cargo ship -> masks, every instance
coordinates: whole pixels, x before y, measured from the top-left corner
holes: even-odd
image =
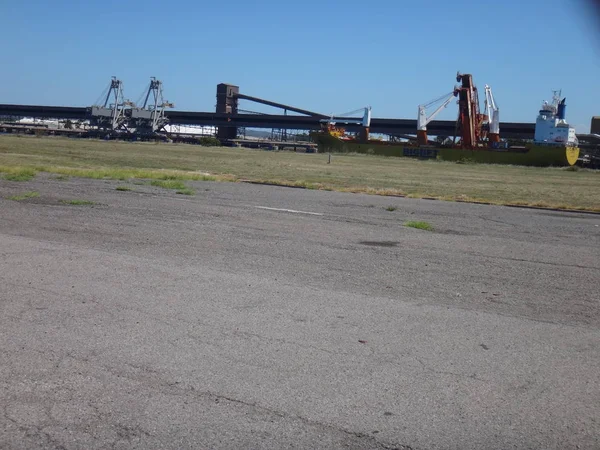
[[[533,141],[515,145],[501,138],[499,116],[499,111],[490,87],[486,85],[484,113],[480,112],[478,91],[474,84],[472,75],[458,73],[456,79],[462,84],[456,87],[450,94],[418,107],[417,130],[416,138],[402,142],[397,142],[374,139],[369,137],[370,109],[365,108],[364,117],[358,122],[362,127],[360,132],[353,136],[346,134],[344,128],[336,126],[336,120],[322,120],[322,130],[311,134],[313,139],[317,144],[319,152],[331,152],[358,153],[426,159],[436,159],[449,161],[532,166],[570,166],[575,164],[579,156],[579,148],[575,130],[566,120],[566,99],[561,97],[561,91],[555,91],[551,102],[544,102],[538,113]],[[427,124],[442,110],[448,106],[454,98],[458,98],[457,135],[453,138],[444,138],[442,142],[430,141],[427,135]],[[441,105],[428,116],[426,108],[441,101]]]

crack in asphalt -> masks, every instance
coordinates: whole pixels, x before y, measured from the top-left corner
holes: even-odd
[[[146,366],[127,364],[134,368],[139,369],[142,373],[135,376],[110,366],[100,365],[95,367],[102,369],[111,375],[142,383],[146,389],[156,390],[162,394],[187,397],[206,400],[217,403],[224,401],[254,410],[260,413],[277,417],[287,420],[298,421],[306,425],[336,432],[371,442],[368,448],[378,448],[386,450],[417,450],[412,446],[398,444],[390,444],[377,439],[373,436],[363,432],[350,430],[328,423],[309,419],[300,415],[292,414],[227,395],[208,391],[197,390],[192,386],[185,386],[177,382],[172,382],[162,379],[159,373]],[[44,447],[52,446],[56,449],[64,450],[68,449],[61,442],[46,431],[48,427],[61,426],[61,421],[56,418],[49,411],[45,414],[50,418],[37,425],[30,424],[25,425],[9,415],[8,408],[11,402],[6,402],[3,409],[3,417],[17,426],[21,432],[25,433],[28,437],[41,438],[45,440]],[[152,434],[139,425],[134,426],[124,425],[118,422],[110,425],[116,432],[118,438],[107,445],[112,448],[124,440],[128,442],[141,436],[152,437]],[[88,420],[74,429],[90,425],[101,420],[106,420],[107,413],[102,413],[95,404],[87,402],[95,411],[93,420]],[[68,353],[65,357],[90,365],[90,360],[86,357],[78,357]],[[87,434],[96,440],[100,439],[91,433],[87,432]],[[90,374],[95,378],[99,377],[94,374]],[[74,388],[65,387],[70,390]],[[60,370],[57,366],[56,371]]]
[[[464,252],[464,254],[486,258],[518,262],[525,262],[535,264],[547,265],[562,268],[566,267],[582,269],[600,270],[600,267],[589,266],[576,264],[558,263],[546,261],[535,260],[524,258],[507,257],[494,255],[490,255],[476,252]]]
[[[467,374],[459,373],[448,371],[438,370],[428,366],[422,359],[416,356],[412,356],[416,361],[420,363],[424,370],[435,374],[446,375],[454,376],[460,378],[464,378],[476,380],[482,382],[490,382],[487,380],[477,377],[475,373],[471,374]]]
[[[197,390],[192,386],[185,386],[176,381],[168,381],[164,379],[165,374],[155,370],[146,364],[124,363],[128,366],[138,370],[139,374],[132,374],[115,367],[104,364],[94,364],[91,356],[98,356],[93,350],[89,356],[77,355],[68,350],[63,356],[52,350],[45,350],[29,349],[43,355],[50,353],[59,360],[53,367],[52,374],[60,375],[64,369],[63,361],[70,359],[84,364],[93,378],[101,379],[92,369],[100,368],[111,375],[142,383],[145,387],[167,395],[188,396],[199,399],[222,400],[237,404],[284,419],[297,420],[307,425],[319,427],[370,441],[379,448],[387,450],[415,450],[410,446],[385,443],[364,432],[349,430],[329,423],[312,420],[302,416],[285,412],[227,395],[208,391]],[[24,425],[8,414],[8,407],[13,402],[6,402],[3,409],[3,414],[5,418],[19,427],[20,431],[27,433],[29,437],[42,437],[45,441],[44,446],[52,445],[57,449],[67,449],[60,442],[52,437],[45,429],[54,426],[61,426],[61,422],[51,412],[51,405],[46,405],[44,409],[49,420],[45,420],[39,425]],[[134,427],[122,425],[118,423],[110,425],[117,428],[117,434],[120,439],[108,445],[112,448],[124,439],[130,439],[141,434],[152,437],[152,434],[138,425]],[[90,419],[86,421],[88,425],[106,418],[107,414],[100,411],[97,405],[90,402],[86,403],[94,410],[94,420]],[[241,332],[236,334],[264,339],[266,337],[253,333]],[[72,393],[76,390],[68,386],[61,386]],[[291,342],[275,339],[287,344]],[[137,434],[132,435],[132,431],[138,430]],[[95,439],[99,437],[87,433]],[[32,429],[36,434],[31,434]]]

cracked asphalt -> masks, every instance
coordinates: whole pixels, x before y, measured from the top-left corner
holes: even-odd
[[[198,192],[193,198],[147,185],[128,184],[134,191],[115,191],[116,181],[70,179],[62,182],[42,173],[30,182],[0,182],[0,449],[155,449],[256,449],[279,448],[416,449],[600,449],[600,216],[593,215],[282,188],[236,183],[188,183]],[[404,227],[406,220],[427,220],[435,229],[431,232]],[[13,202],[6,197],[35,189],[41,196]],[[65,205],[60,201],[74,199],[91,200],[94,206]]]

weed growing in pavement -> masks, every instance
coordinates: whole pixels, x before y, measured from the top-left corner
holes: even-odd
[[[61,200],[61,203],[68,205],[81,206],[92,205],[96,204],[96,203],[92,201],[75,199],[73,200]]]
[[[422,230],[431,231],[433,230],[433,226],[427,222],[423,221],[408,221],[404,223],[404,226],[418,229]]]
[[[35,191],[30,191],[22,194],[9,197],[7,198],[10,200],[18,201],[25,200],[31,198],[39,197],[39,193]]]
[[[187,188],[184,182],[179,180],[154,180],[149,183],[153,186],[161,187],[167,189],[175,189],[182,190]]]

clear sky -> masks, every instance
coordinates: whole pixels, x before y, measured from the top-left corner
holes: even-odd
[[[0,18],[2,29],[2,66],[0,72],[0,103],[90,106],[100,95],[114,74],[124,81],[125,96],[136,101],[153,75],[164,81],[165,96],[180,110],[214,111],[216,83],[227,82],[239,85],[241,92],[327,114],[340,113],[371,105],[374,117],[416,118],[417,106],[452,90],[457,70],[472,74],[482,93],[486,83],[492,86],[503,121],[533,122],[542,100],[551,98],[551,90],[561,88],[567,99],[567,120],[581,132],[589,131],[591,115],[600,115],[600,23],[584,0],[418,1],[387,0],[219,1],[185,0],[169,2],[152,0],[102,1],[29,0],[19,1],[0,0]],[[451,104],[440,118],[455,119],[457,106]],[[245,102],[241,108],[262,111],[266,109]]]

